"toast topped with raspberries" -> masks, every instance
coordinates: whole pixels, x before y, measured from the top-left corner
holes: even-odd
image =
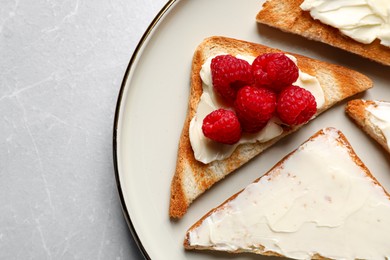
[[[355,122],[361,129],[376,141],[388,152],[390,153],[390,102],[385,101],[373,100],[368,100],[356,99],[348,102],[346,108],[345,107],[346,112]]]
[[[288,53],[266,46],[235,39],[215,36],[205,39],[196,49],[192,60],[191,86],[187,113],[178,147],[176,170],[172,179],[169,215],[174,218],[181,218],[195,199],[220,180],[287,135],[297,130],[310,120],[342,100],[372,87],[372,81],[361,73],[336,65],[323,62],[300,55]]]
[[[270,256],[280,256],[295,259],[386,259],[390,254],[390,196],[378,182],[359,158],[344,135],[334,128],[325,128],[315,134],[299,147],[276,164],[271,170],[239,192],[229,198],[219,206],[213,209],[198,221],[187,231],[184,243],[186,249],[225,251],[231,253],[252,253]]]
[[[356,5],[347,1],[325,1],[321,0],[313,1],[309,1],[302,6],[305,0],[266,0],[256,17],[257,22],[263,24],[279,29],[285,32],[292,33],[342,49],[388,66],[390,66],[390,39],[389,14],[387,11],[387,18],[380,17],[381,12],[386,16],[386,7],[381,11],[381,7],[375,5],[373,1],[373,7],[364,5],[363,1]],[[358,41],[354,38],[349,37],[358,34],[366,35],[370,27],[373,28],[374,34],[377,29],[379,20],[386,24],[387,19],[387,28],[385,31],[386,25],[382,25],[383,31],[383,36],[382,40],[378,39],[372,41],[372,33]],[[364,22],[371,23],[371,26],[363,26]],[[343,17],[337,24],[336,17]],[[382,5],[388,5],[387,1],[382,1]],[[312,10],[313,7],[322,8]],[[348,10],[349,6],[355,9]],[[326,25],[323,21],[329,21]],[[353,21],[356,16],[357,21]],[[334,27],[339,24],[340,27]],[[360,9],[356,9],[357,5]],[[318,19],[322,17],[322,21]],[[356,27],[350,27],[356,25]]]

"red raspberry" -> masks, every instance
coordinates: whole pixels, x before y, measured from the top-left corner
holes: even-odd
[[[266,125],[268,121],[273,115],[276,108],[276,94],[268,89],[264,88],[258,88],[250,86],[245,86],[238,91],[236,100],[234,104],[235,110],[241,124],[243,131],[251,133],[258,132]]]
[[[292,85],[284,89],[280,94],[278,100],[277,109],[277,113],[282,122],[289,125],[297,125],[305,123],[317,112],[316,105],[315,97],[307,90],[297,86]]]
[[[239,141],[241,137],[241,128],[240,124],[236,115],[233,111],[224,109],[219,109],[212,112],[205,117],[203,121],[202,130],[204,135],[212,140],[220,143],[229,144],[233,144]]]
[[[211,72],[213,84],[214,88],[218,94],[224,98],[229,104],[233,104],[237,93],[238,89],[246,85],[249,85],[253,83],[252,70],[251,65],[247,61],[234,57],[230,55],[219,55],[212,59],[211,64]]]
[[[283,88],[289,86],[297,80],[299,75],[299,70],[295,63],[283,53],[267,53],[257,57],[252,64],[253,75],[256,88],[257,87],[267,87],[276,92],[280,92]]]

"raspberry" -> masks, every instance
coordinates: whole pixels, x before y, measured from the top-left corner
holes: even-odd
[[[217,142],[227,144],[233,144],[239,141],[241,137],[241,128],[240,124],[236,115],[233,111],[224,109],[219,109],[212,112],[205,117],[203,121],[202,130],[204,135],[208,138]]]
[[[257,87],[265,87],[275,91],[275,92],[279,92],[285,87],[289,86],[297,80],[299,75],[299,70],[295,63],[283,53],[267,53],[257,57],[252,64],[253,75],[256,88]]]
[[[277,113],[282,122],[289,125],[297,125],[305,123],[317,112],[316,105],[315,97],[307,90],[297,86],[292,85],[286,88],[280,93],[277,106]]]
[[[238,91],[236,100],[234,104],[235,110],[241,124],[243,131],[251,133],[258,132],[266,125],[268,121],[273,115],[276,108],[276,94],[268,89],[264,88],[258,88],[251,86],[245,86]]]
[[[253,83],[252,70],[251,65],[247,61],[234,57],[230,55],[219,55],[212,59],[211,64],[211,72],[213,84],[214,88],[218,94],[224,98],[229,104],[233,104],[237,93],[238,89],[242,87]]]

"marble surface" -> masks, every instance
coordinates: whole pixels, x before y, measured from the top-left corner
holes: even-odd
[[[126,67],[138,41],[153,18],[167,1],[161,0],[118,0],[114,1],[72,0],[55,1],[51,0],[1,0],[0,9],[0,202],[0,259],[142,259],[123,217],[116,187],[112,159],[112,127],[117,96]]]

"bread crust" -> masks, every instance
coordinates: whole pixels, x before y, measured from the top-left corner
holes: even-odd
[[[304,142],[301,146],[308,142],[309,142],[321,135],[323,135],[328,131],[333,130],[337,132],[337,136],[336,140],[339,145],[345,148],[356,165],[360,167],[367,177],[369,177],[374,184],[382,188],[386,195],[390,200],[390,195],[372,174],[365,164],[361,160],[355,152],[353,148],[345,136],[341,131],[331,127],[327,127],[329,128],[322,129],[317,132]],[[226,200],[218,206],[212,209],[188,229],[183,243],[184,248],[188,250],[196,249],[199,250],[213,250],[213,247],[205,247],[191,246],[189,240],[189,233],[201,225],[204,220],[211,215],[225,207],[227,203],[235,199],[244,189],[233,195]],[[266,173],[260,177],[253,181],[253,183],[259,182],[263,178],[272,178],[272,174],[274,174],[278,168],[283,167],[284,162],[296,152],[299,148],[299,147],[287,155],[283,158]],[[273,256],[286,257],[275,252],[271,251],[264,251],[264,246],[259,245],[257,249],[252,252],[253,253],[269,256]],[[329,259],[318,254],[314,254],[311,259]],[[247,251],[238,250],[228,253],[236,253],[247,252]]]
[[[196,160],[189,139],[189,124],[195,113],[202,91],[202,81],[199,74],[202,65],[207,58],[222,52],[234,55],[238,54],[258,56],[263,53],[270,52],[281,52],[280,50],[257,44],[235,39],[219,36],[215,36],[206,39],[196,48],[193,58],[191,77],[191,87],[189,100],[187,114],[183,127],[179,142],[176,168],[171,185],[171,193],[169,213],[170,217],[175,218],[181,218],[186,212],[191,202],[213,185],[285,136],[299,129],[303,125],[292,127],[285,127],[283,133],[279,136],[271,140],[264,143],[243,144],[238,146],[231,156],[226,159],[212,162],[208,164],[204,164]],[[324,91],[325,97],[325,104],[322,108],[318,110],[316,116],[340,101],[355,94],[368,89],[372,87],[372,81],[367,77],[360,73],[340,66],[319,61],[298,54],[290,53],[297,58],[299,68],[304,72],[314,76],[318,79]]]
[[[371,121],[369,117],[369,112],[365,109],[370,106],[377,106],[376,100],[371,100],[355,99],[357,100],[352,100],[348,102],[345,108],[346,113],[350,116],[357,125],[360,128],[367,134],[377,142],[390,154],[390,150],[387,144],[387,141],[381,130],[373,123]]]
[[[319,21],[312,18],[309,12],[301,10],[299,7],[304,0],[287,0],[283,1],[277,0],[267,0],[264,4],[262,9],[258,13],[255,20],[259,23],[274,27],[286,32],[297,34],[312,40],[319,41],[342,49],[388,66],[390,66],[390,48],[382,45],[378,39],[370,44],[366,44],[358,42],[349,37],[343,35],[338,29],[322,23]]]

